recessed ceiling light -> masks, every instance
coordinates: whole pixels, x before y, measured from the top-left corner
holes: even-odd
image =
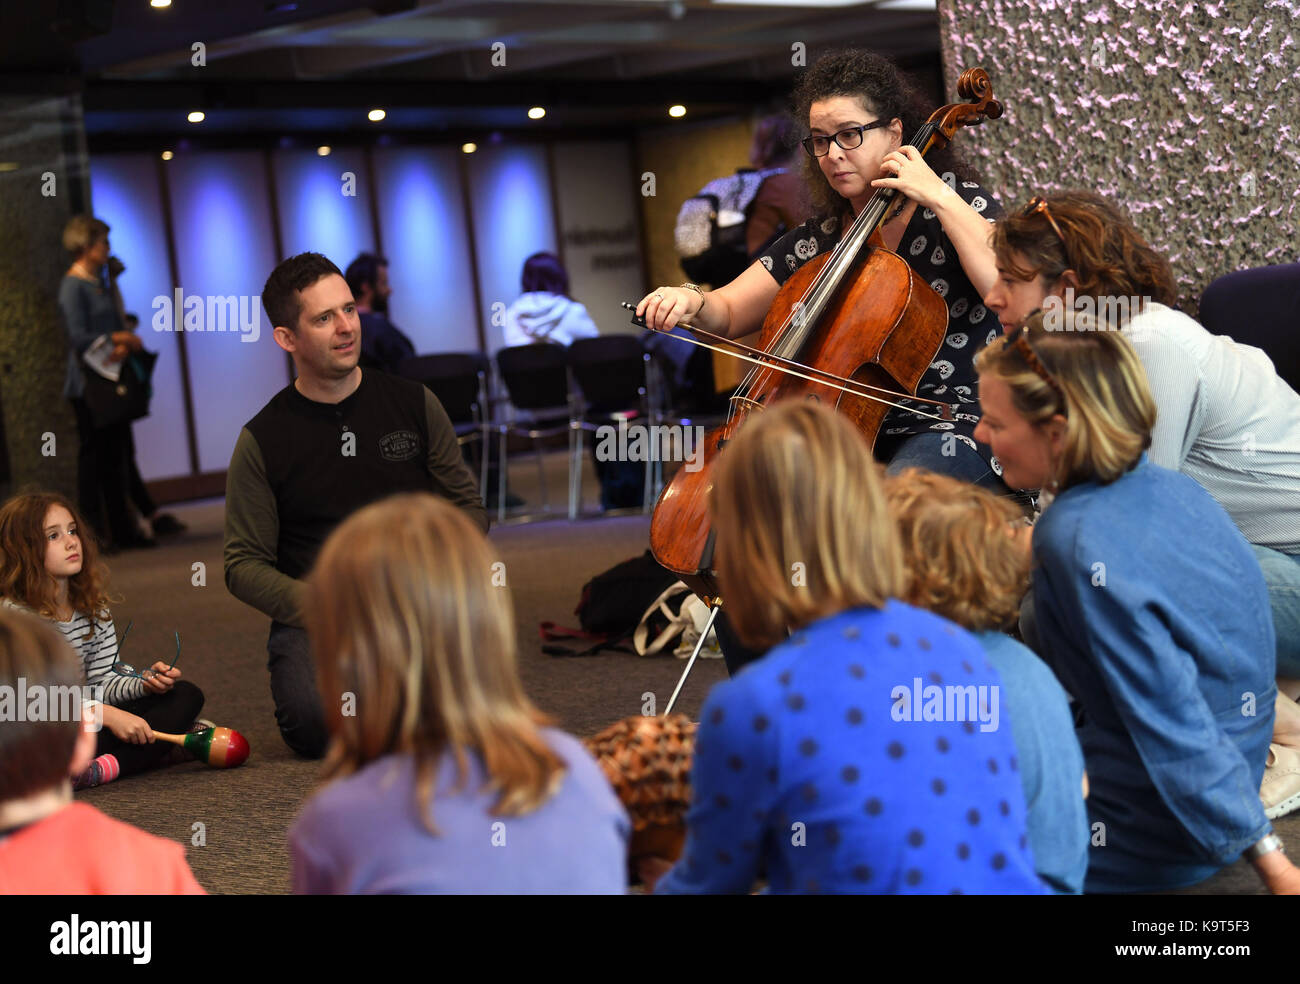
[[[322,157],[329,156],[332,149],[329,145],[322,145],[317,148],[317,154]]]
[[[18,162],[0,162],[0,172],[9,172],[17,170],[20,166]]]
[[[150,0],[151,7],[159,9],[167,8],[171,6],[171,0]]]
[[[193,111],[188,114],[187,119],[190,123],[199,123],[204,121],[206,115],[201,111]]]
[[[528,118],[536,120],[543,118],[546,114],[546,110],[542,107],[538,106],[534,106],[528,110]]]
[[[668,111],[669,115],[674,118],[679,118],[686,115],[686,107],[680,104],[677,104],[670,107]]]
[[[166,150],[161,153],[161,159],[164,161],[169,161],[173,159],[174,153],[170,150]]]
[[[467,142],[462,145],[461,149],[463,153],[468,154],[476,153],[477,145],[472,142]]]
[[[386,116],[386,111],[382,109],[372,109],[368,114],[368,119],[373,122],[378,122],[384,120]]]

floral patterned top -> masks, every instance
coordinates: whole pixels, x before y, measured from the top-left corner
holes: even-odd
[[[961,266],[957,252],[932,209],[916,209],[900,240],[898,254],[946,301],[949,312],[948,333],[936,357],[920,381],[917,396],[952,399],[953,421],[936,421],[895,408],[884,419],[877,442],[876,455],[887,462],[909,436],[930,432],[949,432],[978,452],[998,477],[1003,471],[988,446],[976,443],[973,433],[979,419],[978,382],[973,363],[975,353],[1002,333],[998,319],[985,308]],[[758,259],[780,285],[785,283],[792,273],[813,257],[833,249],[842,235],[837,219],[812,218],[777,241]],[[1004,214],[1001,205],[976,182],[958,180],[948,171],[943,179],[976,211],[992,222]],[[937,412],[938,408],[923,404],[918,407],[928,413]]]

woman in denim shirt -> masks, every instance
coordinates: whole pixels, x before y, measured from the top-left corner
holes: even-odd
[[[1257,795],[1273,726],[1275,645],[1267,589],[1249,546],[1220,506],[1194,480],[1146,460],[1156,412],[1144,371],[1128,342],[1117,332],[1100,330],[1087,315],[1068,315],[1064,331],[1046,332],[1037,314],[977,356],[983,417],[977,436],[992,446],[1012,487],[1042,488],[1056,495],[1034,530],[1034,599],[1044,656],[1085,711],[1079,735],[1091,784],[1088,808],[1093,837],[1085,890],[1092,892],[1156,891],[1195,884],[1245,853],[1272,892],[1300,891],[1300,873],[1283,856]]]

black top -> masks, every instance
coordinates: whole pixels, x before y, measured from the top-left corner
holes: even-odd
[[[900,410],[891,410],[883,421],[877,443],[877,455],[887,461],[907,437],[928,432],[951,432],[981,455],[999,477],[1002,469],[987,445],[978,444],[972,435],[979,420],[978,383],[972,360],[976,352],[1001,334],[999,320],[988,312],[962,267],[957,253],[933,210],[917,208],[900,239],[898,252],[915,272],[946,300],[949,310],[948,334],[936,357],[918,385],[917,396],[952,399],[953,422],[935,421]],[[792,273],[815,256],[832,250],[842,236],[838,219],[814,218],[784,235],[758,259],[780,285],[785,283]],[[993,222],[1004,213],[998,202],[975,182],[953,180],[949,185],[977,211]],[[938,408],[923,403],[917,407],[927,413],[938,413]]]

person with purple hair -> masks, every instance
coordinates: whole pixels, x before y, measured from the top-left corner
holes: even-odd
[[[577,339],[597,336],[599,331],[584,305],[570,297],[568,275],[557,256],[547,252],[537,252],[525,261],[521,279],[522,293],[506,311],[505,338],[506,347],[543,342],[550,342],[567,346]]]

